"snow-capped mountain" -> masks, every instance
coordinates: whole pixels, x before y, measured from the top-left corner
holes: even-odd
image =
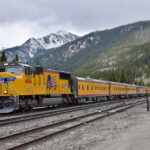
[[[39,38],[31,38],[26,41],[26,42],[19,46],[14,47],[7,49],[5,49],[5,51],[8,61],[12,61],[15,55],[18,54],[20,60],[26,62],[26,61],[30,61],[30,59],[33,59],[36,55],[36,57],[44,53],[48,50],[54,48],[61,46],[67,43],[77,39],[78,38],[79,38],[78,36],[69,32],[59,30],[55,33],[52,33],[43,37]]]
[[[74,40],[78,38],[78,36],[73,34],[72,33],[59,30],[59,31],[56,32],[58,33],[51,33],[51,34],[41,38],[38,38],[37,40],[40,44],[41,45],[46,49],[55,48],[53,47],[58,47]]]
[[[36,49],[38,48],[43,49],[41,48],[48,49],[58,47],[74,40],[78,38],[78,36],[69,32],[58,30],[60,31],[55,32],[57,33],[52,33],[46,36],[39,38],[35,39],[37,38],[31,38],[24,43],[23,45],[25,46],[29,46],[31,48]]]
[[[25,42],[22,46],[27,47],[28,47],[29,52],[29,56],[31,57],[35,57],[34,56],[38,49],[45,49],[45,50],[58,47],[63,45],[74,40],[78,38],[78,36],[69,32],[58,30],[60,31],[55,32],[57,33],[52,33],[46,36],[39,38],[35,39],[37,38],[31,38]]]

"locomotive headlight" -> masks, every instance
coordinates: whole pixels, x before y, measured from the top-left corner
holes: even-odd
[[[7,90],[3,92],[5,93],[3,94],[7,94]]]

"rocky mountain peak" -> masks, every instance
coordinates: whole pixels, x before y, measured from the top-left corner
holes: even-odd
[[[6,54],[8,57],[8,61],[12,61],[13,57],[12,56],[17,53],[18,54],[21,61],[27,61],[31,59],[29,58],[38,57],[36,56],[40,55],[49,49],[54,48],[61,46],[78,38],[78,36],[69,32],[61,30],[60,30],[55,33],[51,33],[47,35],[40,38],[35,38],[33,37],[27,40],[26,42],[19,46],[10,48],[9,49],[5,49]]]
[[[78,36],[69,32],[60,30],[55,33],[52,33],[48,35],[44,36],[40,38],[31,38],[24,43],[24,45],[30,47],[30,46],[34,48],[32,49],[48,49],[58,47],[74,40],[78,38]]]

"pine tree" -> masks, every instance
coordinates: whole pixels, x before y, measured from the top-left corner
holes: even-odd
[[[117,81],[116,78],[114,71],[112,70],[110,73],[110,77],[107,79],[110,81]]]
[[[19,58],[18,54],[16,54],[15,59],[16,62],[19,62]]]
[[[36,65],[39,65],[39,61],[37,59]]]
[[[0,59],[2,63],[3,62],[7,62],[7,59],[4,51],[3,51]]]
[[[127,83],[127,78],[124,71],[122,70],[121,69],[119,82],[123,83]]]

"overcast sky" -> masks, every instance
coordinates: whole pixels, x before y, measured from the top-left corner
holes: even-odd
[[[0,0],[0,48],[5,47],[9,47],[22,44],[26,40],[31,37],[40,37],[48,34],[52,32],[56,32],[58,30],[64,30],[72,32],[79,35],[83,35],[96,30],[101,30],[114,27],[125,24],[131,23],[136,21],[145,20],[150,20],[150,0]]]

